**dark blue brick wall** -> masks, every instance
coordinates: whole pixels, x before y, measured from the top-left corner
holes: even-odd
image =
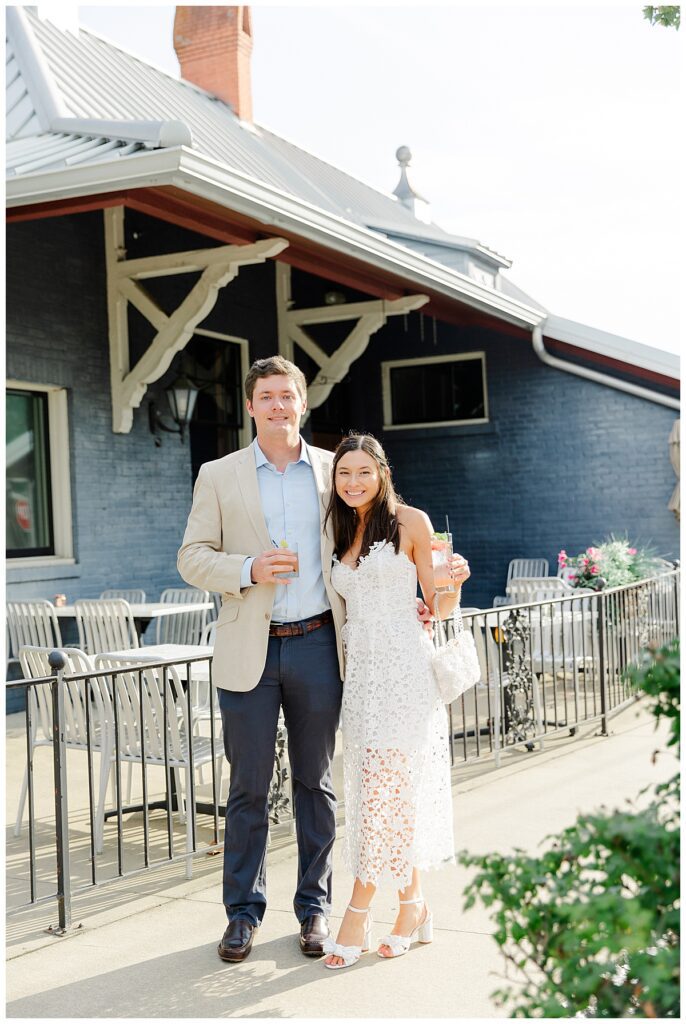
[[[130,434],[113,434],[109,378],[109,354],[102,214],[97,213],[10,225],[7,237],[8,268],[7,291],[7,376],[26,382],[52,383],[68,388],[71,479],[76,568],[66,570],[64,576],[31,572],[10,569],[7,588],[11,597],[48,596],[63,591],[69,599],[96,596],[107,587],[140,586],[152,596],[178,581],[174,557],[187,510],[189,450],[172,437],[156,450],[147,423],[147,399],[160,393],[154,386],[135,415]]]
[[[463,603],[470,606],[490,606],[494,595],[503,593],[508,564],[514,557],[543,557],[549,560],[551,574],[556,574],[559,549],[575,554],[611,534],[628,532],[631,541],[653,544],[664,558],[679,559],[679,526],[667,505],[676,481],[669,458],[668,437],[677,411],[542,364],[528,341],[478,328],[460,328],[438,323],[436,346],[430,321],[426,321],[422,343],[415,313],[404,332],[401,318],[396,318],[374,336],[364,356],[351,369],[349,387],[351,398],[351,427],[370,430],[383,441],[393,468],[397,487],[406,501],[425,509],[440,530],[448,513],[457,549],[469,559],[472,577],[465,587]],[[485,351],[490,426],[384,433],[380,388],[382,360],[440,355],[464,351]]]

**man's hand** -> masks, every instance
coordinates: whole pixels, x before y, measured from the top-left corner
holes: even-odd
[[[433,639],[433,626],[431,610],[421,598],[417,598],[417,609],[418,617],[423,627],[428,633],[430,638]]]
[[[292,580],[276,574],[283,573],[289,573],[295,570],[298,556],[295,552],[289,552],[285,549],[271,549],[254,558],[251,568],[251,580],[255,583],[268,583],[288,585]]]

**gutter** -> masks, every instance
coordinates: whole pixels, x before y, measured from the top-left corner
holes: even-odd
[[[35,203],[55,202],[67,198],[123,191],[133,188],[172,186],[260,222],[269,230],[286,231],[362,261],[368,265],[403,277],[414,287],[425,288],[523,328],[530,328],[541,320],[541,312],[500,292],[496,293],[463,274],[353,223],[180,145],[170,149],[158,149],[58,170],[26,174],[6,181],[6,199],[9,209]]]
[[[549,366],[616,389],[676,410],[680,410],[680,400],[654,391],[629,382],[624,381],[594,370],[569,363],[553,356],[546,350],[543,340],[543,322],[533,326],[532,335],[533,350],[543,363]]]

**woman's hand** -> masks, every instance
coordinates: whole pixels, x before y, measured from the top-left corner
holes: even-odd
[[[467,580],[471,576],[468,563],[466,559],[458,553],[454,553],[451,560],[450,567],[452,576],[457,586],[459,586]]]
[[[423,628],[428,634],[431,639],[433,639],[433,633],[432,614],[430,609],[426,603],[421,598],[417,598],[417,611],[419,620],[421,623]]]

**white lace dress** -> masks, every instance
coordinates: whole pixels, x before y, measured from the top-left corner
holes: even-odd
[[[400,890],[411,883],[413,867],[423,870],[454,861],[448,727],[447,711],[438,694],[431,667],[432,644],[417,618],[417,568],[403,552],[396,554],[393,545],[383,541],[375,544],[356,570],[334,559],[331,583],[346,601],[347,619],[342,635],[346,651],[346,672],[342,705],[345,815],[344,861],[348,869],[364,883],[391,884]]]

